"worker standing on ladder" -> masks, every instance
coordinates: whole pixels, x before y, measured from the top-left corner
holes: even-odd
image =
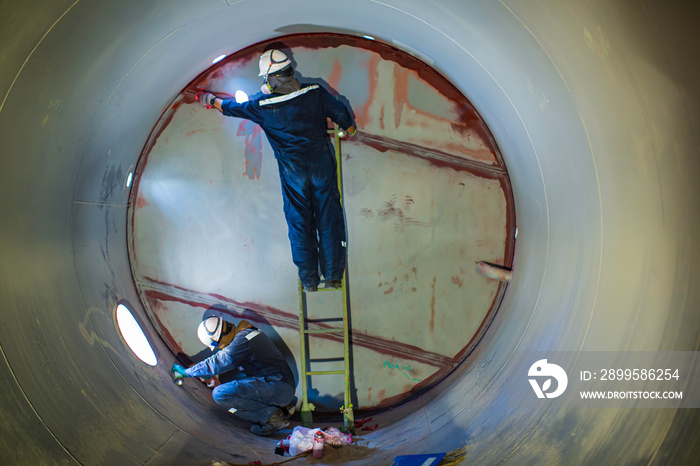
[[[320,282],[319,265],[327,288],[340,288],[345,268],[345,227],[337,181],[336,160],[327,132],[327,117],[351,135],[356,132],[352,116],[348,108],[318,84],[301,84],[294,76],[292,61],[283,51],[272,49],[263,53],[259,61],[259,74],[264,80],[260,97],[239,104],[233,99],[222,99],[207,91],[200,91],[197,98],[202,105],[220,110],[224,115],[248,119],[261,126],[265,133],[277,159],[283,194],[284,210],[292,252],[293,261],[298,268],[300,281],[306,291],[316,291]]]
[[[295,411],[293,401],[295,389],[294,376],[289,366],[279,350],[267,336],[245,319],[234,325],[217,316],[212,316],[202,321],[198,328],[198,336],[201,342],[212,350],[219,350],[208,358],[186,369],[180,364],[174,364],[171,371],[182,377],[198,377],[204,379],[223,374],[232,373],[234,380],[216,386],[211,394],[217,403],[243,419],[253,422],[251,433],[264,436],[269,435],[289,425],[288,417]]]

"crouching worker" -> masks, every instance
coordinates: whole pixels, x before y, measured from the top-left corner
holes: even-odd
[[[241,320],[237,326],[218,317],[209,317],[200,324],[198,330],[198,338],[212,350],[219,350],[207,359],[186,369],[182,366],[177,364],[173,366],[173,371],[185,377],[209,378],[232,371],[242,373],[236,374],[237,379],[219,385],[214,388],[212,395],[215,402],[243,419],[253,422],[251,432],[258,435],[269,435],[289,425],[287,418],[295,411],[292,402],[295,390],[294,378],[291,369],[272,340],[246,320]]]

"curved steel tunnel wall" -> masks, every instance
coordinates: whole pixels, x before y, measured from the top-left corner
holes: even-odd
[[[2,6],[0,70],[0,128],[3,208],[0,337],[2,370],[0,455],[4,463],[30,464],[199,464],[212,459],[235,461],[271,460],[271,441],[231,432],[232,421],[200,396],[186,396],[168,377],[173,357],[139,314],[160,363],[154,370],[138,361],[123,344],[115,326],[114,307],[126,301],[138,313],[140,305],[130,274],[126,248],[127,176],[164,106],[216,56],[280,34],[319,30],[368,34],[416,54],[442,73],[473,102],[490,127],[506,160],[513,187],[519,228],[513,277],[496,318],[468,362],[440,385],[411,403],[374,418],[383,428],[364,436],[371,454],[355,464],[390,464],[394,455],[468,447],[467,459],[473,463],[628,464],[690,464],[700,453],[695,409],[582,409],[571,406],[512,413],[508,408],[506,371],[524,360],[523,351],[697,350],[700,325],[698,280],[700,254],[694,242],[698,229],[698,66],[694,57],[696,8],[685,2],[603,2],[514,1],[490,2],[361,1],[352,3],[300,1],[268,2],[200,1],[195,11],[191,2],[41,2]]]

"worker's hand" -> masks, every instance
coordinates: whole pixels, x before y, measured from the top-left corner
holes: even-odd
[[[350,137],[356,134],[357,131],[355,126],[353,125],[347,129],[347,137]]]
[[[182,377],[187,377],[186,373],[185,372],[185,367],[179,364],[173,364],[171,371],[174,374],[176,374]]]
[[[213,98],[215,98],[214,94],[211,93],[206,91],[200,91],[198,98],[199,101],[201,105],[205,106],[207,109],[212,108],[212,104],[211,102]]]
[[[209,388],[213,388],[220,384],[217,378],[215,377],[211,377],[213,378],[200,378],[200,382],[201,381]]]

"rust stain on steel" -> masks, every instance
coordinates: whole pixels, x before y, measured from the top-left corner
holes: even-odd
[[[384,203],[385,207],[377,212],[376,215],[384,222],[392,218],[396,218],[397,222],[395,227],[397,231],[403,231],[405,226],[409,225],[416,226],[429,226],[429,223],[419,221],[412,217],[406,216],[405,212],[410,210],[410,206],[414,203],[413,199],[409,196],[405,196],[403,204],[403,207],[395,205],[398,203],[398,199],[395,194],[392,199]],[[366,217],[370,218],[374,216],[372,209],[363,209]]]
[[[299,329],[298,316],[270,306],[248,302],[240,303],[217,294],[199,293],[171,285],[167,285],[184,292],[178,296],[158,290],[150,289],[144,291],[145,296],[150,300],[178,302],[193,307],[208,309],[217,303],[221,306],[216,309],[234,318],[243,318],[252,322],[295,330]],[[458,363],[455,359],[438,353],[426,351],[416,346],[361,333],[352,333],[352,344],[383,354],[404,358],[443,369],[456,367]],[[342,336],[331,334],[320,334],[315,337],[337,342],[343,342]],[[327,329],[333,326],[320,322],[309,322],[309,329]]]

